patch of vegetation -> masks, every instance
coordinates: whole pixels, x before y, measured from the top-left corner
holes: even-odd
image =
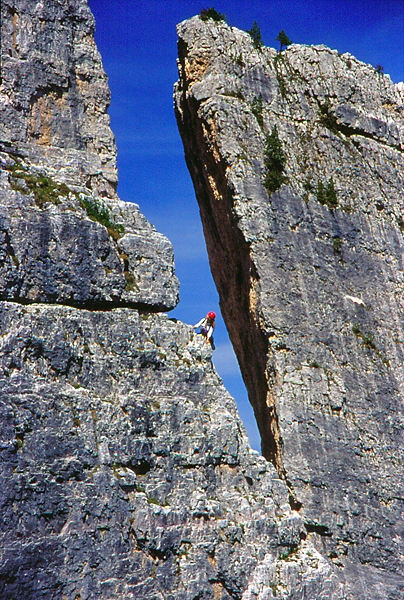
[[[258,25],[257,21],[254,21],[254,22],[251,29],[245,31],[251,36],[253,43],[253,45],[255,49],[259,49],[264,45],[262,36],[259,25]]]
[[[235,63],[241,68],[242,68],[246,65],[245,64],[243,60],[241,53],[240,56],[239,54],[235,60]]]
[[[118,224],[111,220],[111,215],[109,209],[99,203],[96,199],[92,198],[80,197],[80,203],[87,213],[88,217],[92,220],[97,222],[106,227],[110,236],[115,240],[119,239],[125,232],[124,225]]]
[[[326,187],[319,179],[317,186],[316,195],[318,202],[329,207],[331,210],[336,208],[338,205],[338,200],[335,189],[333,178],[331,177]]]
[[[17,159],[13,165],[6,167],[11,176],[11,188],[15,191],[22,193],[33,193],[35,201],[38,207],[42,209],[46,203],[52,203],[56,205],[60,203],[60,196],[67,197],[71,191],[65,183],[58,183],[51,179],[42,175],[35,175],[27,171]]]
[[[280,52],[282,51],[283,47],[287,47],[289,45],[293,43],[292,41],[287,35],[284,30],[282,30],[275,39],[280,42]]]
[[[279,54],[277,54],[274,58],[274,63],[276,74],[276,76],[278,84],[282,98],[285,98],[287,94],[287,90],[286,83],[284,77],[279,68],[279,63],[284,59],[283,55]]]
[[[10,172],[11,178],[11,188],[15,191],[26,194],[33,193],[36,205],[42,209],[48,202],[56,205],[60,204],[60,197],[68,197],[71,193],[77,198],[81,205],[86,211],[90,219],[98,222],[107,228],[109,234],[113,239],[117,240],[125,233],[125,229],[123,225],[118,224],[111,220],[110,211],[94,199],[90,198],[80,197],[78,193],[74,192],[64,183],[59,183],[48,177],[41,175],[36,175],[29,173],[25,167],[16,159],[14,164],[5,168]]]
[[[226,15],[215,10],[215,8],[211,7],[212,8],[203,9],[200,11],[199,16],[202,21],[205,21],[212,20],[216,22],[222,22],[220,21],[226,22]]]
[[[328,99],[321,105],[319,105],[319,116],[321,124],[327,128],[334,133],[337,134],[339,131],[337,118],[332,111],[330,103],[329,103]]]
[[[124,274],[126,282],[126,288],[125,286],[126,291],[133,291],[138,288],[135,278],[133,274],[129,269],[129,258],[127,254],[126,253],[122,253],[119,258],[123,261],[124,265]]]
[[[273,596],[277,597],[278,587],[276,583],[269,583],[269,587],[271,588],[273,595]]]
[[[295,548],[286,548],[288,549],[284,552],[281,552],[278,557],[278,560],[282,560],[287,561],[291,559],[291,557],[297,553],[297,547],[293,547]]]
[[[311,362],[310,362],[308,366],[312,368],[317,368],[315,369],[321,368],[321,366],[317,361],[313,361]]]
[[[355,334],[353,335],[359,336],[361,332],[359,324],[354,324],[352,327],[352,332]]]
[[[377,348],[374,339],[374,335],[368,332],[368,333],[362,335],[362,342],[365,347],[369,349],[377,350]]]
[[[321,536],[330,537],[332,537],[332,533],[327,525],[315,522],[316,521],[305,521],[304,525],[308,533],[316,533]]]
[[[342,238],[338,236],[334,236],[333,241],[333,248],[335,253],[340,254],[341,254],[342,250],[342,246],[343,242]]]
[[[309,198],[309,194],[315,191],[315,189],[310,176],[308,175],[307,175],[303,183],[303,187],[304,191],[303,198],[307,204]]]
[[[160,503],[158,499],[154,497],[150,497],[150,495],[147,499],[147,501],[149,504],[160,505]]]
[[[384,67],[382,65],[379,64],[375,65],[375,69],[378,74],[384,74]]]
[[[310,176],[307,176],[303,184],[303,187],[306,192],[313,192],[315,188],[314,187]]]
[[[286,156],[282,148],[282,144],[277,131],[277,127],[276,125],[271,129],[271,134],[266,136],[266,147],[264,153],[264,162],[266,169],[266,173],[264,183],[265,188],[268,192],[272,193],[279,189],[287,180],[285,174]]]
[[[264,124],[263,119],[263,113],[262,115],[263,107],[262,95],[260,92],[259,96],[254,97],[251,107],[251,109],[255,117],[256,117],[257,121],[262,129]]]
[[[247,29],[247,33],[250,35],[253,42],[253,45],[256,50],[259,50],[264,44],[264,40],[262,39],[261,30],[256,20],[252,25],[251,29]]]
[[[126,282],[126,291],[133,291],[138,288],[137,287],[136,281],[134,276],[130,271],[126,270],[125,269],[124,274]]]
[[[361,330],[359,324],[355,323],[352,327],[352,331],[356,337],[361,338],[363,346],[367,348],[375,351],[381,358],[381,354],[377,347],[375,341],[374,336],[371,332],[363,333]],[[384,363],[386,361],[382,359]]]

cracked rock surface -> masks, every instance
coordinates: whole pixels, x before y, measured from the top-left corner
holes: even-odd
[[[254,599],[281,598],[342,598],[342,587],[327,560],[307,540],[302,518],[289,507],[287,488],[271,464],[250,448],[233,399],[227,393],[212,366],[210,347],[187,325],[170,320],[166,315],[142,315],[128,308],[102,312],[39,304],[28,306],[2,302],[0,317],[0,410],[2,426],[0,453],[2,460],[0,498],[2,509],[0,594],[3,599],[114,598],[189,600],[197,597]]]
[[[260,428],[264,455],[275,464],[291,493],[291,503],[303,519],[311,541],[334,563],[341,582],[347,580],[355,599],[404,597],[403,464],[403,279],[404,87],[351,56],[327,48],[292,45],[280,54],[270,48],[254,48],[250,35],[225,24],[194,18],[179,24],[179,79],[175,91],[177,119],[200,208],[212,272],[219,292],[222,310]],[[275,127],[286,159],[282,185],[272,192],[263,185],[268,174],[266,142]],[[332,181],[336,195],[325,197],[320,190],[329,189]]]
[[[91,307],[134,306],[147,307],[151,310],[171,310],[178,302],[178,281],[174,274],[174,258],[170,242],[147,221],[136,204],[123,202],[117,198],[116,148],[107,113],[110,97],[107,80],[93,36],[94,28],[93,16],[84,0],[35,2],[31,0],[5,0],[1,3],[2,19],[2,77],[0,92],[0,299],[27,302],[52,302]]]
[[[355,598],[349,580],[340,580],[332,563],[308,538],[307,526],[290,500],[290,491],[271,463],[250,448],[234,403],[212,366],[210,346],[189,327],[158,312],[174,308],[179,296],[170,242],[147,222],[136,205],[124,203],[116,197],[115,147],[106,112],[110,94],[93,37],[93,19],[85,0],[2,0],[2,56],[3,78],[0,89],[0,508],[0,596],[2,600],[168,600],[225,599],[252,600],[317,598],[322,600]]]

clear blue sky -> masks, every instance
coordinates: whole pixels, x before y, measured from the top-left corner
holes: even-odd
[[[89,0],[90,7],[96,19],[96,41],[100,50],[112,93],[112,101],[109,113],[118,148],[119,194],[122,199],[138,203],[142,211],[158,230],[167,235],[174,245],[177,274],[181,283],[181,303],[170,315],[194,325],[209,309],[219,313],[218,298],[210,273],[195,195],[183,156],[183,151],[174,116],[172,99],[173,85],[177,78],[176,59],[176,24],[213,5],[220,12],[225,13],[229,24],[244,30],[250,29],[254,20],[258,21],[266,46],[278,47],[275,37],[283,28],[294,43],[324,44],[341,52],[349,52],[364,62],[382,66],[395,82],[404,81],[404,0],[227,0],[212,2],[188,0]],[[259,449],[259,437],[223,322],[219,314],[216,332],[217,349],[214,355],[214,363],[227,388],[236,399],[253,447]]]

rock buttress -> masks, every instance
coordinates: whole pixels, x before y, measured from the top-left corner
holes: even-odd
[[[203,22],[197,17],[178,25],[180,78],[175,91],[176,115],[201,213],[212,272],[219,292],[221,307],[260,428],[264,456],[273,461],[289,488],[292,507],[299,509],[309,534],[337,565],[342,579],[349,574],[356,578],[355,597],[364,598],[388,589],[387,597],[398,598],[402,590],[403,529],[401,517],[403,494],[403,282],[402,190],[404,181],[403,134],[403,87],[347,54],[342,56],[326,47],[292,46],[280,54],[269,48],[254,49],[250,36],[223,23]],[[286,158],[285,171],[272,172],[283,184],[270,193],[264,185],[270,157],[265,145],[276,131]]]
[[[2,600],[100,598],[192,600],[197,597],[252,600],[274,598],[278,589],[289,600],[301,597],[343,599],[343,589],[328,561],[306,540],[302,518],[288,505],[288,491],[271,464],[250,449],[234,403],[212,368],[210,349],[191,327],[169,319],[166,315],[141,315],[136,310],[88,311],[67,306],[25,305],[3,302],[0,311],[0,416],[2,424],[0,446],[1,471],[0,500],[2,508],[0,582]]]
[[[122,202],[116,195],[116,150],[107,112],[110,96],[107,80],[93,36],[94,20],[85,0],[35,2],[28,0],[5,0],[1,3],[2,19],[2,74],[0,89],[0,299],[24,302],[49,302],[92,308],[110,308],[114,306],[134,306],[153,311],[173,309],[178,301],[178,282],[174,274],[174,258],[170,242],[147,221],[136,204]]]

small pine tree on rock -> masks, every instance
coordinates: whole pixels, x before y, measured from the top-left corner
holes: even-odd
[[[331,208],[336,208],[338,205],[338,201],[335,189],[333,178],[331,177],[327,185],[326,192],[327,205]]]
[[[260,49],[263,45],[263,41],[260,29],[258,24],[256,20],[254,22],[251,29],[246,32],[251,36],[253,43],[253,44],[256,49]]]
[[[292,41],[287,35],[283,29],[278,35],[276,38],[277,42],[278,40],[280,44],[280,52],[282,51],[283,47],[287,47],[289,45],[293,43]]]
[[[285,183],[287,179],[285,175],[286,156],[282,148],[282,144],[277,131],[277,127],[276,125],[271,129],[271,134],[266,137],[266,146],[264,154],[264,162],[266,169],[266,174],[264,182],[264,185],[268,192],[272,193],[279,189],[283,183]]]
[[[226,21],[226,17],[224,13],[219,13],[215,8],[211,7],[212,8],[203,9],[200,11],[199,16],[202,21],[207,21],[210,19],[216,22],[225,21]]]
[[[319,180],[317,186],[316,195],[317,199],[320,204],[324,205],[326,204],[326,200],[324,184]]]
[[[338,205],[338,200],[334,184],[333,178],[331,177],[326,187],[319,179],[317,186],[316,195],[318,201],[323,205],[329,206],[327,207],[334,210]]]
[[[263,101],[261,92],[258,96],[254,97],[254,99],[251,106],[251,109],[259,124],[262,129],[264,123],[263,120]]]

